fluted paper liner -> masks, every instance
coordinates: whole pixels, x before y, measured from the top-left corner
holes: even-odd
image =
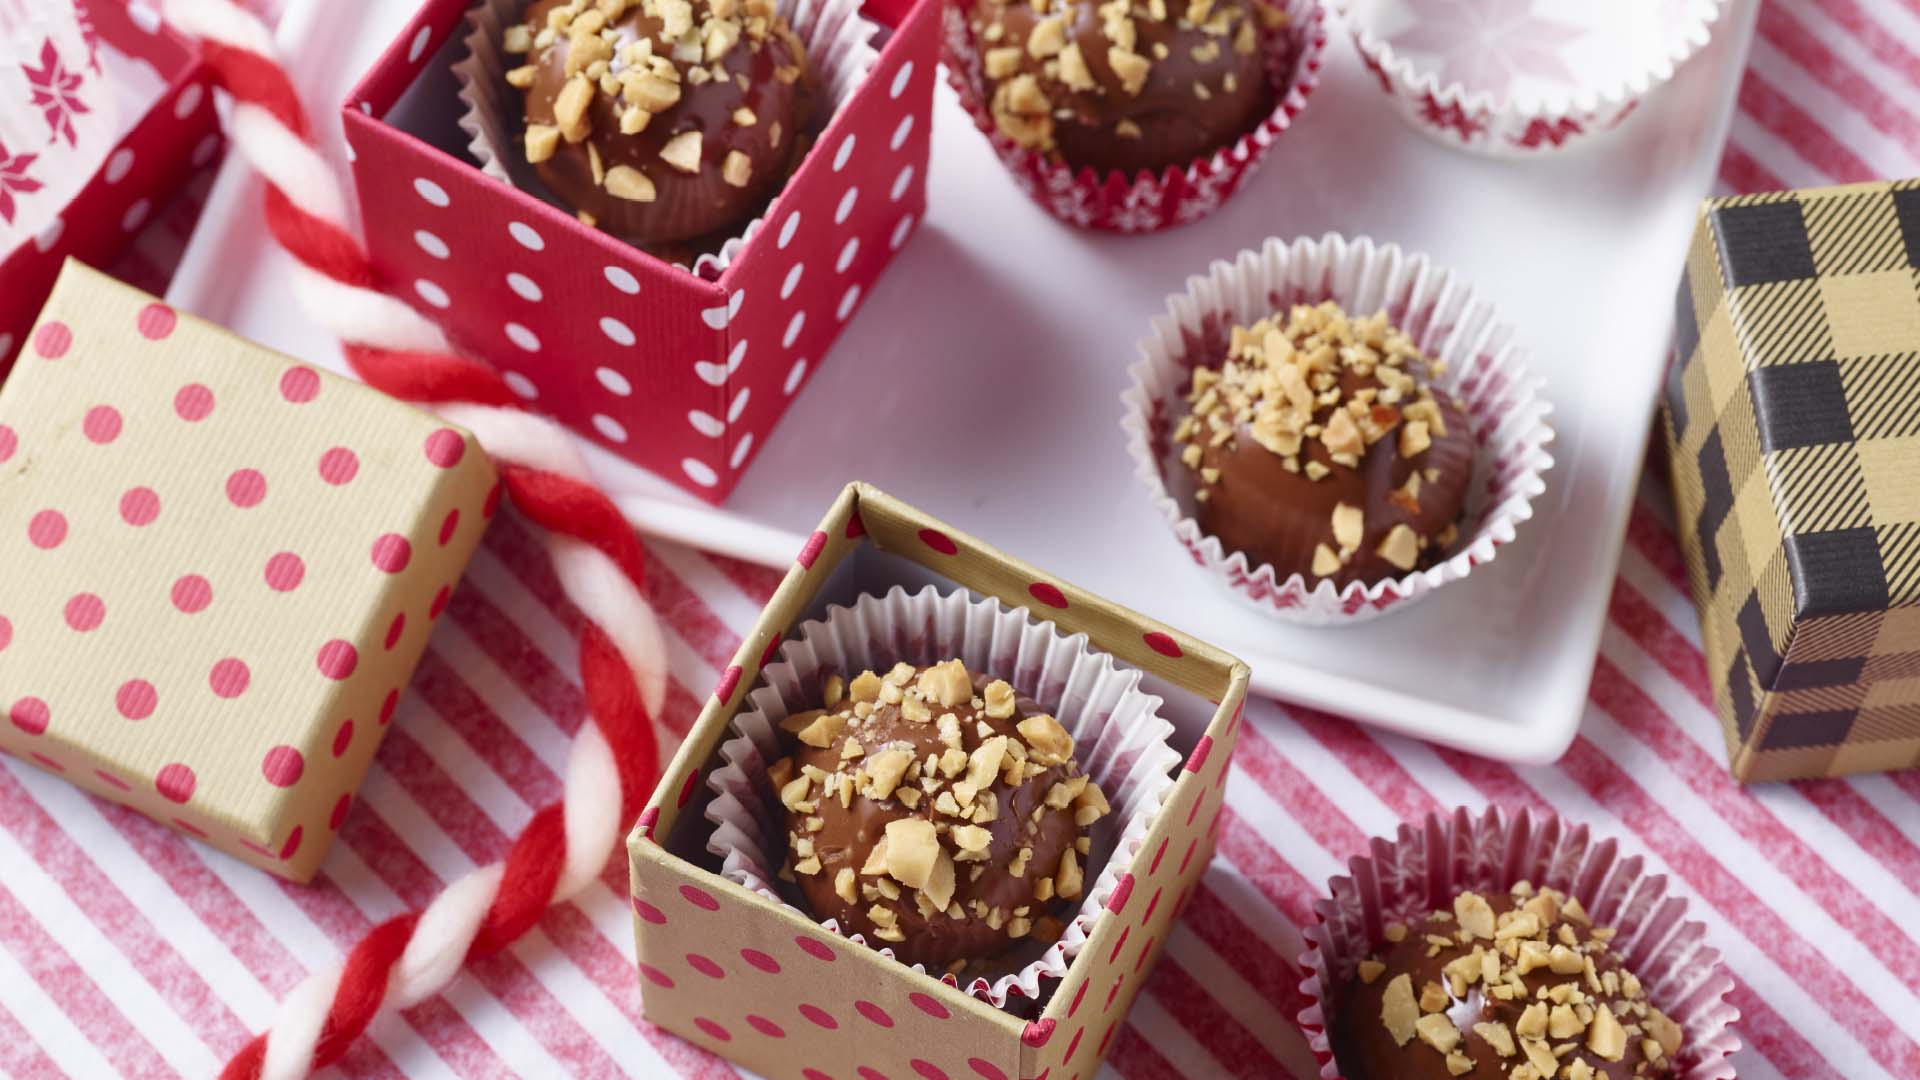
[[[999,131],[991,115],[982,55],[966,17],[966,0],[959,0],[943,8],[944,56],[949,81],[964,107],[1021,189],[1060,220],[1084,227],[1127,233],[1151,232],[1200,220],[1224,204],[1261,162],[1275,141],[1289,128],[1319,82],[1328,36],[1320,0],[1276,0],[1289,17],[1282,32],[1261,34],[1266,71],[1275,101],[1268,115],[1229,146],[1181,166],[1169,166],[1157,176],[1144,170],[1132,176],[1118,170],[1101,174],[1090,168],[1078,169],[1021,146]]]
[[[522,92],[505,83],[504,73],[522,61],[503,52],[504,29],[519,22],[527,0],[483,0],[468,12],[467,55],[452,66],[465,107],[457,122],[469,137],[468,150],[483,172],[528,193],[547,193],[533,166],[526,162],[518,137],[524,114]],[[867,77],[880,55],[872,43],[877,27],[860,15],[861,0],[776,0],[776,11],[786,19],[802,43],[827,110],[806,131],[808,138],[821,131]],[[748,221],[714,253],[700,255],[689,269],[702,278],[716,281],[764,219],[763,214]]]
[[[1140,480],[1196,562],[1258,610],[1306,624],[1352,623],[1370,618],[1463,578],[1515,539],[1518,526],[1532,516],[1532,499],[1544,490],[1552,433],[1540,380],[1525,371],[1526,353],[1507,324],[1456,275],[1394,245],[1330,235],[1318,239],[1270,240],[1259,250],[1242,251],[1232,262],[1219,261],[1172,298],[1139,345],[1140,359],[1131,367],[1122,425]],[[1341,589],[1323,579],[1310,587],[1302,573],[1281,578],[1270,564],[1256,564],[1202,531],[1194,516],[1192,473],[1179,462],[1169,434],[1187,408],[1184,398],[1193,367],[1216,364],[1225,356],[1232,325],[1248,325],[1297,303],[1316,303],[1329,298],[1357,317],[1384,310],[1427,356],[1446,364],[1432,384],[1452,395],[1468,415],[1476,445],[1474,473],[1457,541],[1451,554],[1428,569],[1369,583],[1353,582]]]
[[[1727,0],[1676,0],[1662,5],[1596,4],[1580,0],[1551,0],[1526,13],[1531,17],[1510,27],[1504,42],[1472,42],[1476,57],[1500,71],[1501,48],[1527,49],[1524,69],[1529,77],[1552,74],[1560,86],[1502,97],[1485,88],[1473,89],[1398,51],[1382,32],[1386,26],[1413,27],[1428,19],[1460,20],[1457,13],[1436,6],[1425,10],[1404,0],[1329,0],[1350,30],[1356,47],[1377,82],[1392,97],[1396,111],[1416,129],[1447,144],[1499,158],[1544,155],[1618,125],[1634,111],[1645,96],[1672,78],[1679,66],[1707,44]]]
[[[832,606],[825,619],[805,622],[789,637],[730,726],[730,737],[718,751],[727,764],[712,771],[707,784],[716,794],[705,814],[714,827],[706,849],[723,860],[723,876],[789,908],[774,877],[786,848],[784,817],[770,800],[766,766],[784,756],[778,723],[791,713],[816,707],[827,674],[853,675],[867,669],[884,672],[900,661],[924,665],[958,656],[970,670],[1004,679],[1054,715],[1075,738],[1075,759],[1106,793],[1114,811],[1093,826],[1087,878],[1091,883],[1060,939],[1040,951],[1016,948],[1004,958],[1018,968],[991,979],[976,976],[965,990],[999,1008],[1012,997],[1039,1000],[1042,979],[1061,979],[1106,909],[1106,903],[1170,790],[1182,758],[1166,741],[1174,729],[1158,712],[1162,700],[1140,689],[1141,674],[1092,649],[1085,634],[1065,636],[1056,627],[991,599],[976,599],[963,590],[944,594],[930,586],[912,595],[897,586],[884,596],[863,595],[850,607]],[[836,921],[828,918],[821,926],[841,934]]]
[[[1736,1073],[1729,1056],[1741,1045],[1731,1026],[1740,1013],[1724,999],[1734,985],[1700,923],[1685,920],[1687,900],[1669,894],[1665,876],[1645,874],[1641,856],[1621,857],[1616,840],[1593,841],[1585,825],[1570,825],[1554,814],[1507,814],[1496,807],[1475,818],[1463,807],[1445,818],[1431,814],[1419,825],[1402,825],[1394,839],[1373,838],[1368,855],[1349,860],[1349,874],[1329,882],[1329,897],[1315,902],[1316,923],[1305,932],[1309,947],[1299,964],[1308,975],[1300,987],[1312,1003],[1298,1015],[1326,1080],[1341,1077],[1326,1035],[1331,1007],[1328,989],[1351,980],[1360,961],[1384,943],[1384,927],[1391,922],[1412,923],[1430,911],[1449,909],[1455,895],[1463,891],[1504,893],[1520,881],[1561,890],[1578,899],[1597,925],[1616,929],[1610,950],[1638,977],[1650,1002],[1682,1026],[1685,1045],[1675,1056],[1677,1080],[1732,1080]]]

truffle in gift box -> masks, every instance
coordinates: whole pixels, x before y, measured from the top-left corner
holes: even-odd
[[[339,827],[434,625],[497,503],[495,470],[470,436],[372,390],[267,352],[70,262],[0,396],[0,658],[0,749],[294,881],[311,877]]]
[[[808,541],[669,766],[628,842],[643,1005],[649,1019],[714,1052],[771,1077],[937,1076],[1000,1078],[1094,1075],[1210,855],[1249,673],[1230,656],[1020,562],[864,484],[848,486]]]
[[[342,113],[371,260],[465,348],[489,360],[535,409],[701,498],[723,500],[924,213],[939,3],[918,2],[883,36],[852,0],[749,2],[428,0],[356,88]]]
[[[1667,434],[1682,539],[1733,774],[1751,782],[1920,766],[1920,289],[1920,181],[1901,181],[1710,200],[1703,208],[1678,297],[1677,352],[1666,395]]]

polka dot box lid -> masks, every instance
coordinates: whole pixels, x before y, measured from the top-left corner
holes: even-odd
[[[316,870],[347,810],[414,667],[499,498],[495,470],[470,436],[372,390],[269,353],[75,263],[68,263],[0,397],[0,749],[285,877],[303,882]]]
[[[1203,642],[1014,559],[866,484],[849,485],[796,557],[781,586],[727,668],[628,839],[642,1009],[650,1021],[774,1080],[1070,1080],[1095,1077],[1186,899],[1210,860],[1249,674],[1244,663]],[[898,575],[898,562],[870,558],[876,551],[903,558],[949,582],[1025,610],[1160,680],[1153,692],[1166,695],[1185,762],[1155,822],[1137,846],[1111,855],[1127,865],[1071,967],[1038,1007],[1026,1002],[1017,1016],[821,928],[815,921],[742,888],[691,860],[706,842],[699,799],[729,724],[790,629],[824,597],[846,601],[845,589],[875,590],[876,578]]]

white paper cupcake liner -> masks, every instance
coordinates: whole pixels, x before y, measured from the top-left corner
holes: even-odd
[[[1676,0],[1660,4],[1593,3],[1589,0],[1535,0],[1514,18],[1480,27],[1468,26],[1464,8],[1423,4],[1420,0],[1329,0],[1349,28],[1363,61],[1394,100],[1396,110],[1415,128],[1448,144],[1493,156],[1516,157],[1546,154],[1621,123],[1649,92],[1671,79],[1679,66],[1706,45],[1727,0]],[[1502,92],[1464,82],[1448,73],[1448,62],[1455,60],[1509,76],[1514,82]]]
[[[70,4],[37,0],[0,0],[0,160],[7,161],[8,182],[0,187],[0,257],[8,253],[45,226],[91,181],[120,136],[119,101],[98,60],[98,44],[85,14]]]
[[[547,191],[533,168],[516,149],[523,110],[522,92],[505,83],[504,72],[522,61],[503,52],[504,29],[518,22],[528,0],[482,0],[467,13],[466,55],[452,66],[465,107],[457,122],[469,137],[468,150],[483,172],[530,194]],[[803,44],[826,107],[824,114],[807,134],[809,138],[823,130],[868,76],[880,55],[872,43],[877,27],[860,15],[861,0],[776,0],[776,12],[785,18]],[[762,223],[764,215],[747,222],[715,252],[700,254],[688,270],[707,280],[717,280]]]
[[[1329,234],[1319,239],[1273,240],[1188,280],[1185,292],[1174,295],[1139,346],[1141,357],[1130,369],[1132,384],[1123,395],[1123,427],[1138,476],[1190,555],[1235,594],[1260,610],[1296,623],[1356,623],[1418,599],[1488,563],[1532,514],[1532,499],[1545,489],[1543,474],[1551,467],[1549,406],[1540,393],[1543,381],[1525,372],[1526,354],[1510,328],[1454,274],[1393,245]],[[1329,298],[1357,317],[1384,310],[1427,356],[1447,365],[1433,384],[1453,396],[1468,415],[1476,445],[1474,474],[1454,551],[1431,568],[1371,583],[1354,582],[1340,589],[1324,579],[1311,586],[1299,572],[1281,579],[1271,564],[1256,565],[1203,532],[1194,517],[1193,479],[1174,451],[1169,433],[1187,409],[1184,399],[1192,369],[1224,358],[1232,325],[1248,325],[1297,303],[1316,303]]]
[[[1083,227],[1127,233],[1151,232],[1200,220],[1222,205],[1262,161],[1271,145],[1289,128],[1319,82],[1328,40],[1325,12],[1319,0],[1275,0],[1290,16],[1285,31],[1263,36],[1266,66],[1274,95],[1274,107],[1260,123],[1226,148],[1182,166],[1168,167],[1159,176],[1143,171],[1133,177],[1117,170],[1101,175],[1090,168],[1078,170],[1023,147],[999,131],[989,111],[983,62],[967,18],[967,0],[956,0],[943,8],[943,55],[950,85],[1019,187],[1058,219]]]
[[[1610,948],[1639,979],[1650,1002],[1682,1026],[1685,1046],[1675,1057],[1678,1080],[1733,1080],[1736,1071],[1730,1057],[1741,1045],[1731,1026],[1740,1013],[1724,999],[1734,985],[1700,923],[1685,920],[1687,900],[1669,894],[1664,876],[1646,874],[1640,856],[1621,858],[1616,840],[1592,841],[1585,825],[1570,826],[1556,815],[1506,814],[1495,806],[1476,819],[1463,807],[1444,818],[1430,814],[1420,826],[1402,825],[1394,839],[1373,838],[1368,855],[1349,860],[1349,875],[1329,882],[1329,897],[1315,902],[1316,924],[1306,929],[1308,948],[1299,961],[1307,976],[1300,987],[1312,1003],[1298,1015],[1326,1080],[1341,1077],[1327,1038],[1330,988],[1345,984],[1370,952],[1384,943],[1384,927],[1391,922],[1409,923],[1431,911],[1449,909],[1454,896],[1461,891],[1505,892],[1518,882],[1558,889],[1580,900],[1595,924],[1617,930]]]
[[[816,707],[826,675],[888,670],[898,661],[921,664],[959,657],[970,671],[991,673],[1050,711],[1075,738],[1076,759],[1107,795],[1114,811],[1093,826],[1087,890],[1059,940],[1007,955],[1010,971],[995,978],[975,977],[964,990],[1000,1008],[1016,997],[1036,1002],[1043,994],[1041,979],[1061,979],[1105,912],[1105,902],[1142,843],[1173,783],[1182,758],[1167,742],[1173,726],[1159,715],[1161,699],[1140,689],[1140,673],[1093,649],[1084,633],[1066,637],[1054,625],[963,591],[944,594],[930,586],[912,594],[896,586],[884,596],[861,595],[851,607],[831,606],[824,620],[805,622],[786,640],[733,721],[719,755],[727,763],[711,772],[707,784],[716,794],[704,813],[714,828],[706,849],[722,859],[725,877],[793,910],[774,877],[787,847],[783,817],[768,797],[767,766],[784,756],[778,723],[792,712]],[[856,934],[851,939],[893,958],[892,949]],[[830,918],[819,924],[837,935],[843,931]],[[960,986],[954,975],[941,976],[949,985]]]

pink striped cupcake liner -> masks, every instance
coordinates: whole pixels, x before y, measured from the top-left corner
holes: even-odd
[[[1137,475],[1189,554],[1228,590],[1264,613],[1299,624],[1336,624],[1363,621],[1426,596],[1491,561],[1530,516],[1553,460],[1546,448],[1552,438],[1542,380],[1526,373],[1527,354],[1509,325],[1457,275],[1394,245],[1330,235],[1318,239],[1272,240],[1189,280],[1185,292],[1172,296],[1139,348],[1122,422]],[[1472,486],[1453,553],[1428,569],[1371,583],[1353,582],[1339,589],[1324,579],[1310,585],[1299,572],[1282,578],[1270,564],[1256,564],[1203,531],[1196,520],[1192,477],[1179,461],[1170,433],[1187,408],[1184,399],[1193,369],[1225,357],[1230,330],[1296,304],[1330,299],[1358,317],[1382,310],[1430,357],[1446,364],[1434,385],[1450,394],[1468,414],[1477,445]]]
[[[1687,900],[1669,893],[1665,876],[1646,874],[1641,856],[1622,856],[1616,840],[1593,841],[1586,826],[1568,824],[1555,814],[1511,813],[1492,806],[1476,818],[1463,807],[1444,817],[1430,814],[1420,825],[1402,825],[1393,839],[1372,838],[1368,854],[1349,860],[1349,875],[1331,880],[1328,897],[1315,903],[1316,923],[1305,931],[1309,949],[1301,956],[1302,991],[1312,1002],[1298,1015],[1325,1080],[1342,1077],[1328,1040],[1329,988],[1347,983],[1370,952],[1384,944],[1387,923],[1411,924],[1429,912],[1449,908],[1455,895],[1464,891],[1505,892],[1521,881],[1562,891],[1579,900],[1596,924],[1616,930],[1610,948],[1639,979],[1650,1002],[1682,1026],[1685,1044],[1675,1057],[1677,1080],[1735,1080],[1731,1055],[1742,1045],[1732,1027],[1740,1012],[1724,999],[1734,985],[1700,923],[1686,920]]]
[[[1021,146],[999,131],[989,111],[982,56],[967,19],[965,2],[948,3],[943,11],[944,58],[950,84],[1019,187],[1056,218],[1080,227],[1124,233],[1149,233],[1201,220],[1226,202],[1261,163],[1276,140],[1290,127],[1319,81],[1329,36],[1320,0],[1284,0],[1287,22],[1283,32],[1264,35],[1266,67],[1276,104],[1262,122],[1230,146],[1181,167],[1169,167],[1157,176],[1145,171],[1131,177],[1116,170],[1102,176],[1090,168],[1078,170]]]

